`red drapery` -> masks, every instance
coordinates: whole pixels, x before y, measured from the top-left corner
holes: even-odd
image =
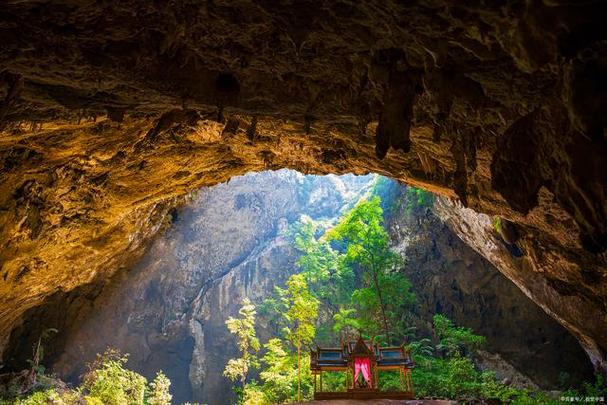
[[[356,357],[354,363],[355,366],[354,381],[358,381],[359,374],[363,374],[362,375],[368,387],[372,387],[371,366],[370,359],[362,357]]]

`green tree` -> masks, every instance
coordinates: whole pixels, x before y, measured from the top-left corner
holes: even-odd
[[[417,210],[424,209],[432,207],[434,200],[434,195],[431,193],[422,189],[410,186],[407,186],[404,195],[405,195],[406,205],[405,210],[406,214],[410,216]]]
[[[335,315],[339,313],[341,307],[349,307],[352,292],[355,287],[354,275],[351,268],[342,264],[343,262],[340,258],[343,254],[332,247],[330,242],[323,234],[327,224],[316,222],[306,217],[292,232],[294,245],[302,253],[297,262],[297,266],[307,281],[310,289],[319,302],[321,312],[319,316],[323,321],[317,324],[317,338],[324,344],[334,340],[332,321]]]
[[[316,238],[316,234],[322,229],[320,224],[307,218],[300,224],[295,233],[294,242],[295,246],[302,254],[298,260],[297,265],[315,291],[316,295],[328,309],[336,310],[336,303],[343,302],[349,299],[354,283],[352,270],[348,267],[341,266],[341,253],[331,247],[330,241],[325,237]]]
[[[360,202],[347,214],[343,217],[335,227],[327,232],[326,239],[338,244],[337,249],[344,252],[339,258],[339,267],[349,268],[352,272],[359,275],[361,288],[354,290],[352,294],[352,305],[357,308],[361,316],[360,325],[367,329],[367,333],[372,334],[377,333],[374,318],[376,318],[386,338],[390,340],[391,329],[404,312],[404,308],[414,302],[415,297],[410,291],[410,283],[399,270],[402,261],[399,255],[391,249],[389,236],[383,225],[383,214],[380,198],[376,196],[369,200]]]
[[[352,335],[363,328],[360,321],[356,316],[356,310],[352,308],[344,308],[342,307],[333,317],[334,322],[333,329],[334,332],[340,334],[341,340],[345,340],[348,336]]]
[[[269,402],[264,392],[263,393],[263,388],[258,385],[253,381],[244,388],[242,396],[242,405],[271,405],[273,402]]]
[[[170,381],[162,371],[159,371],[156,376],[154,380],[150,384],[150,396],[148,399],[148,405],[170,405],[171,403],[172,396],[169,391],[171,383]]]
[[[247,379],[250,369],[258,366],[256,354],[260,348],[260,343],[256,336],[255,327],[255,322],[256,312],[255,307],[248,298],[245,298],[239,312],[240,317],[236,318],[230,317],[226,322],[226,326],[231,333],[236,336],[238,348],[240,352],[240,357],[231,359],[227,363],[224,370],[224,375],[232,381],[239,381],[243,390],[246,386]]]
[[[296,392],[298,373],[296,366],[297,359],[285,349],[282,340],[278,338],[272,338],[264,346],[266,351],[261,361],[264,367],[260,374],[260,377],[264,383],[264,391],[271,403],[282,403],[292,398]]]
[[[287,286],[286,290],[281,290],[282,299],[286,309],[285,318],[288,324],[284,331],[287,338],[297,349],[298,389],[298,393],[297,400],[301,401],[301,344],[308,345],[314,340],[316,330],[315,326],[318,314],[318,301],[311,293],[305,278],[302,274],[296,274],[291,276],[287,282]]]
[[[485,337],[473,333],[472,329],[461,327],[456,327],[450,319],[443,315],[436,313],[433,317],[433,324],[435,333],[440,342],[436,349],[444,351],[450,357],[457,355],[461,355],[472,352],[482,346],[485,342]]]

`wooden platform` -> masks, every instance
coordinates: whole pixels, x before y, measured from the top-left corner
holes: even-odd
[[[315,400],[353,399],[387,399],[402,400],[413,399],[412,393],[399,391],[379,391],[375,390],[371,391],[367,390],[350,390],[342,392],[317,392],[313,395]]]

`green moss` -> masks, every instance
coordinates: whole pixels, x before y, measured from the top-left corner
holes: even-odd
[[[494,229],[500,236],[502,233],[502,222],[500,217],[498,216],[494,216],[492,223]]]

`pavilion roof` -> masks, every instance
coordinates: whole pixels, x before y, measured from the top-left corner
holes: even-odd
[[[363,337],[359,337],[353,349],[351,354],[354,355],[359,355],[374,356],[374,353],[367,343],[361,338]]]

